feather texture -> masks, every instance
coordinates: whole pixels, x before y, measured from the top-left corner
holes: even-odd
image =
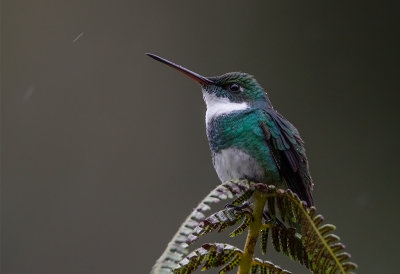
[[[266,141],[275,161],[281,175],[287,184],[288,188],[294,192],[303,200],[307,202],[308,206],[312,206],[314,204],[312,194],[313,183],[309,171],[307,158],[305,153],[304,144],[296,128],[287,120],[283,116],[273,109],[268,109],[266,110],[258,110],[262,113],[263,119],[260,126],[264,133]]]

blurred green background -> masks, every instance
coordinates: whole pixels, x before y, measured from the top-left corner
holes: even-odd
[[[199,87],[189,79],[144,55],[145,52],[153,52],[205,75],[216,75],[231,71],[243,71],[253,74],[266,89],[275,107],[297,126],[305,140],[315,185],[314,195],[318,209],[329,223],[334,223],[353,260],[359,264],[359,273],[394,273],[398,269],[399,193],[399,62],[399,6],[393,1],[372,2],[272,1],[98,1],[2,0],[1,12],[1,274],[44,273],[94,273],[98,274],[147,273],[187,214],[219,182],[211,163],[204,122],[205,107]],[[297,273],[309,273],[305,269],[273,255],[271,259]]]

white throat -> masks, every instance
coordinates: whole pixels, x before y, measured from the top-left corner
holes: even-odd
[[[224,98],[218,97],[205,91],[203,91],[203,97],[207,107],[206,116],[206,124],[213,119],[213,118],[223,114],[228,114],[235,111],[244,110],[249,108],[248,104],[244,102],[240,103],[236,103],[230,102],[228,98]]]

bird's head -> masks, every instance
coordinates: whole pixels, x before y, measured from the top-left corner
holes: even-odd
[[[204,95],[206,97],[211,97],[215,100],[228,100],[233,103],[246,103],[250,106],[257,102],[264,102],[268,101],[266,92],[263,89],[253,76],[249,74],[241,72],[230,72],[220,76],[212,77],[207,78],[212,81],[212,84],[207,84],[202,86]]]
[[[258,107],[258,106],[267,107],[272,107],[266,93],[253,76],[249,74],[241,72],[232,72],[214,77],[205,77],[158,56],[153,54],[147,53],[147,55],[183,73],[200,84],[202,86],[203,96],[207,105],[207,109],[213,109],[216,114],[225,113],[231,110],[237,110]]]

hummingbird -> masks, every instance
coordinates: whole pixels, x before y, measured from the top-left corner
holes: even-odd
[[[206,77],[151,53],[145,53],[150,57],[181,72],[201,85],[203,97],[207,107],[205,117],[206,131],[212,158],[213,165],[219,178],[223,182],[235,179],[245,179],[260,183],[271,184],[281,188],[290,189],[310,206],[314,205],[312,194],[313,184],[303,141],[300,136],[299,131],[283,116],[273,107],[266,92],[252,75],[241,72],[230,72],[216,77]]]

